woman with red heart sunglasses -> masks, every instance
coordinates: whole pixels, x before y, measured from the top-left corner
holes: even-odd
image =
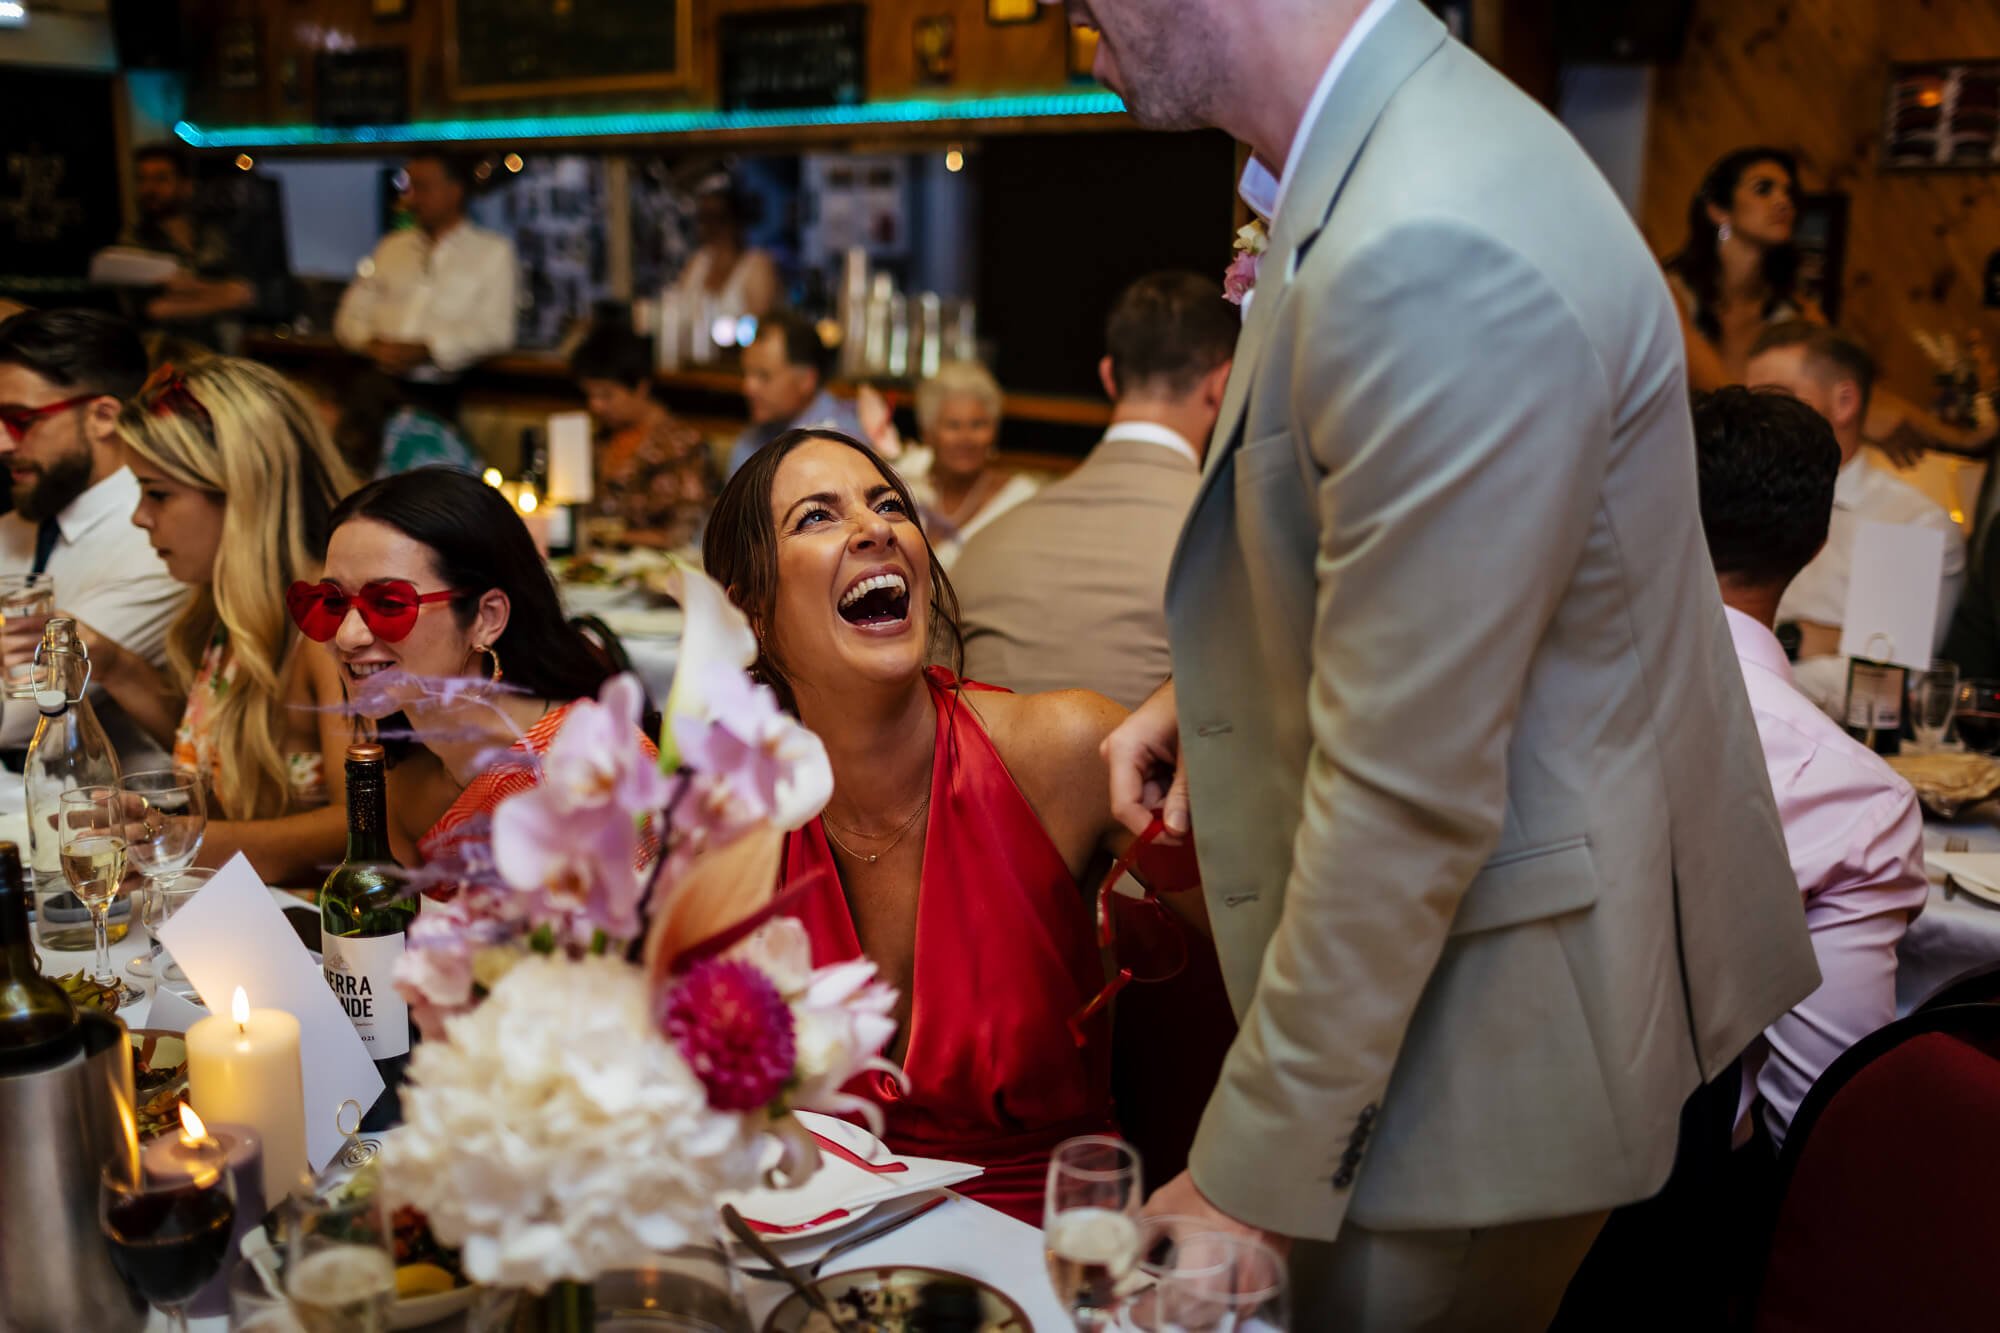
[[[546,565],[514,507],[477,477],[441,468],[426,468],[377,480],[354,493],[335,510],[323,577],[292,582],[285,597],[293,621],[306,638],[328,645],[355,706],[376,719],[390,762],[388,811],[393,842],[427,861],[440,856],[477,817],[538,778],[532,765],[488,763],[496,749],[539,754],[554,740],[578,698],[594,697],[612,672],[608,660],[564,615]],[[505,683],[500,690],[464,688],[467,677]]]
[[[339,715],[342,683],[329,655],[292,632],[281,592],[289,581],[320,576],[333,506],[355,483],[308,400],[276,371],[247,359],[211,357],[183,365],[162,364],[123,408],[116,426],[141,493],[133,518],[173,576],[195,590],[169,634],[169,669],[163,672],[115,646],[92,654],[96,681],[174,757],[174,764],[202,774],[213,792],[200,862],[216,866],[241,850],[271,883],[312,882],[342,854],[346,827],[339,791],[328,792],[324,774],[337,773],[352,725]]]

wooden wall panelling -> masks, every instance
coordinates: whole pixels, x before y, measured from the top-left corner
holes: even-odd
[[[1807,191],[1838,190],[1851,196],[1842,323],[1870,346],[1888,382],[1921,403],[1929,400],[1931,369],[1911,331],[1981,331],[1992,346],[2000,324],[1979,302],[1986,258],[2000,246],[2000,174],[1884,172],[1878,169],[1883,105],[1891,61],[2000,57],[2000,6],[1985,0],[1788,0],[1782,4],[1698,0],[1688,46],[1680,62],[1659,71],[1650,127],[1640,224],[1651,243],[1664,256],[1683,242],[1687,204],[1712,161],[1737,146],[1767,142],[1798,154]]]

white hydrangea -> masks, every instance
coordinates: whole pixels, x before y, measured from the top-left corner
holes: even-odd
[[[406,1123],[386,1136],[383,1173],[395,1200],[423,1209],[440,1241],[461,1248],[464,1270],[476,1282],[540,1291],[558,1280],[586,1281],[710,1234],[717,1194],[757,1183],[762,1119],[713,1112],[698,1078],[653,1022],[642,971],[610,957],[574,961],[536,956],[516,964],[477,1008],[448,1020],[448,1040],[416,1047],[402,1099]]]

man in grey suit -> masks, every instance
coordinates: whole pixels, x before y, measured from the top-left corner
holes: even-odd
[[[1272,227],[1199,492],[1170,573],[1168,611],[1176,676],[1107,741],[1115,804],[1128,824],[1165,799],[1171,827],[1195,827],[1215,940],[1241,1027],[1182,1175],[1148,1205],[1289,1240],[1301,1329],[1543,1329],[1607,1209],[1653,1193],[1670,1173],[1682,1100],[1817,983],[1800,904],[1699,523],[1686,378],[1675,310],[1658,270],[1615,196],[1560,125],[1448,35],[1417,0],[1069,0],[1072,19],[1101,29],[1098,71],[1151,125],[1224,127],[1255,151],[1244,187]]]
[[[987,526],[967,542],[950,574],[959,598],[968,676],[1022,692],[1085,687],[1134,708],[1171,674],[1163,589],[1174,546],[1199,484],[1202,458],[1218,412],[1239,324],[1216,282],[1191,273],[1166,271],[1141,278],[1122,292],[1108,319],[1099,376],[1114,403],[1110,428],[1079,468]]]

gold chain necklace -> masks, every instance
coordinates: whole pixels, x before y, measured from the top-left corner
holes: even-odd
[[[875,854],[863,854],[857,852],[840,839],[835,831],[836,825],[823,811],[821,817],[824,828],[835,846],[852,858],[866,864],[873,864],[897,846],[928,806],[930,798],[928,793],[919,804],[893,834],[886,835],[865,833],[851,828],[846,830],[852,836],[874,839],[889,837],[888,844]]]

